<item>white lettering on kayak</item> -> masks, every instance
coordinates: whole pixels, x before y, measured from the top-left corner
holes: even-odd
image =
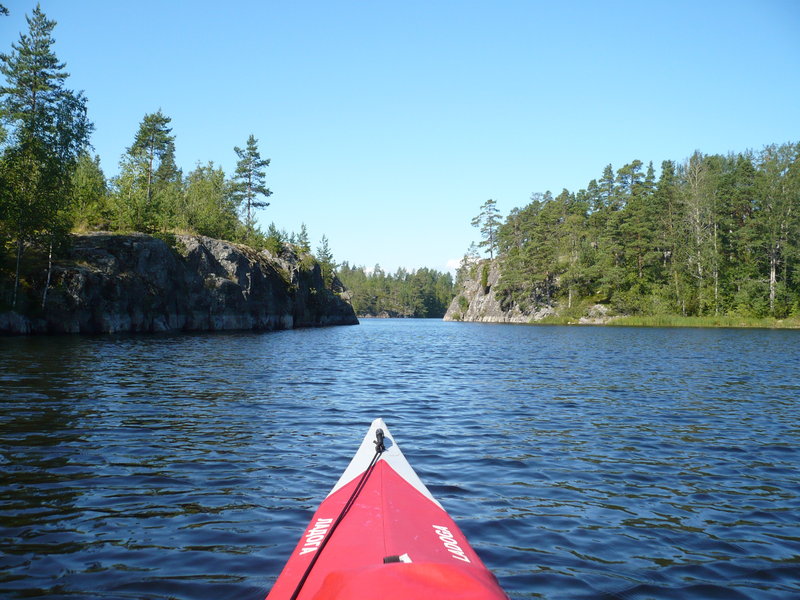
[[[299,555],[303,555],[317,550],[325,536],[333,520],[329,518],[319,518],[313,526],[305,533],[305,541]]]
[[[471,562],[464,552],[460,547],[452,534],[446,526],[433,525],[434,530],[445,547],[456,559],[469,563]]]

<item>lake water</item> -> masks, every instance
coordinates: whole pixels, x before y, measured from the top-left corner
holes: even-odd
[[[365,320],[360,326],[278,332],[164,336],[57,337],[0,339],[0,598],[169,599],[263,599],[317,506],[346,465],[374,417],[383,417],[412,465],[459,524],[512,599],[671,598],[800,599],[800,331],[537,327],[397,320]]]

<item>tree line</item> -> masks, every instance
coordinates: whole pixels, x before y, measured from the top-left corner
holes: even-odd
[[[611,165],[576,194],[565,189],[555,197],[549,192],[533,194],[528,205],[513,210],[503,221],[493,200],[486,202],[473,223],[481,229],[482,245],[498,257],[502,275],[495,291],[503,306],[517,305],[524,309],[537,304],[560,302],[568,309],[582,302],[607,303],[621,314],[702,316],[723,315],[782,318],[800,313],[800,143],[768,145],[760,151],[709,155],[697,152],[683,162],[663,161],[657,178],[653,164],[635,160],[615,171]]]
[[[198,165],[186,175],[175,165],[175,137],[170,126],[171,119],[159,110],[143,117],[132,143],[121,157],[119,174],[109,180],[105,178],[97,157],[91,157],[86,151],[79,155],[72,179],[70,224],[80,230],[96,229],[153,233],[172,231],[186,231],[263,247],[268,236],[256,226],[255,211],[270,204],[264,200],[272,194],[265,184],[266,169],[271,161],[261,158],[257,139],[251,133],[243,149],[235,146],[234,151],[238,159],[236,169],[231,178],[212,161]]]
[[[352,305],[359,316],[382,316],[425,318],[439,318],[443,317],[454,294],[454,284],[452,275],[425,268],[409,271],[400,267],[394,274],[385,272],[378,264],[371,271],[363,267],[351,266],[346,262],[338,266],[337,273],[341,281],[350,292]]]
[[[47,260],[44,306],[54,252],[63,246],[72,230],[105,230],[156,234],[176,231],[189,232],[245,243],[259,249],[267,248],[276,253],[282,250],[284,242],[295,243],[302,251],[310,252],[307,229],[289,235],[272,224],[265,233],[256,226],[255,211],[269,206],[265,199],[272,195],[264,180],[270,160],[261,157],[257,139],[251,133],[243,147],[234,147],[237,168],[230,178],[213,161],[198,165],[185,176],[175,163],[175,142],[170,119],[160,111],[144,115],[132,141],[120,159],[118,175],[108,180],[102,171],[99,157],[90,155],[90,137],[94,127],[87,114],[87,100],[83,93],[71,90],[65,85],[69,75],[53,51],[55,21],[49,20],[38,5],[27,18],[28,29],[6,54],[0,54],[0,70],[5,80],[0,89],[0,274],[6,288],[7,272],[13,272],[13,290],[0,294],[0,303],[16,306],[25,251],[45,249]],[[0,16],[9,12],[0,4]]]

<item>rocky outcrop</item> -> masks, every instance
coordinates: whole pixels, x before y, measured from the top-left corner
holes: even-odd
[[[504,305],[494,292],[502,275],[497,261],[485,260],[473,265],[470,278],[464,281],[461,289],[451,303],[444,318],[447,321],[465,321],[495,323],[535,323],[554,316],[556,322],[573,325],[607,325],[620,318],[606,304],[587,304],[583,302],[571,309],[552,301],[552,286],[534,290],[535,296],[531,301],[531,308],[523,310],[516,304]],[[557,285],[557,278],[552,285]]]
[[[464,321],[494,323],[528,323],[538,321],[555,313],[554,307],[548,305],[538,306],[532,310],[526,311],[521,310],[519,306],[513,305],[505,309],[495,294],[495,289],[501,275],[497,261],[483,261],[473,266],[473,277],[466,280],[450,305],[444,317],[444,321]]]
[[[588,307],[584,316],[579,317],[577,324],[584,325],[607,325],[620,318],[622,316],[610,314],[610,310],[608,306],[600,304],[595,304]]]
[[[25,316],[12,311],[0,314],[0,333],[93,333],[237,330],[269,330],[358,323],[346,291],[335,277],[331,286],[324,285],[319,265],[309,255],[298,256],[288,244],[279,257],[264,251],[258,252],[246,246],[199,236],[176,235],[169,246],[164,240],[144,235],[120,235],[99,233],[74,237],[68,256],[54,265],[45,308],[30,310]]]

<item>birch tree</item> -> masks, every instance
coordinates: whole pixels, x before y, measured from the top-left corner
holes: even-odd
[[[779,287],[787,282],[791,269],[790,261],[795,258],[800,230],[800,144],[768,145],[760,154],[756,183],[757,191],[757,212],[755,216],[755,223],[768,271],[769,308],[771,316],[776,316]]]

